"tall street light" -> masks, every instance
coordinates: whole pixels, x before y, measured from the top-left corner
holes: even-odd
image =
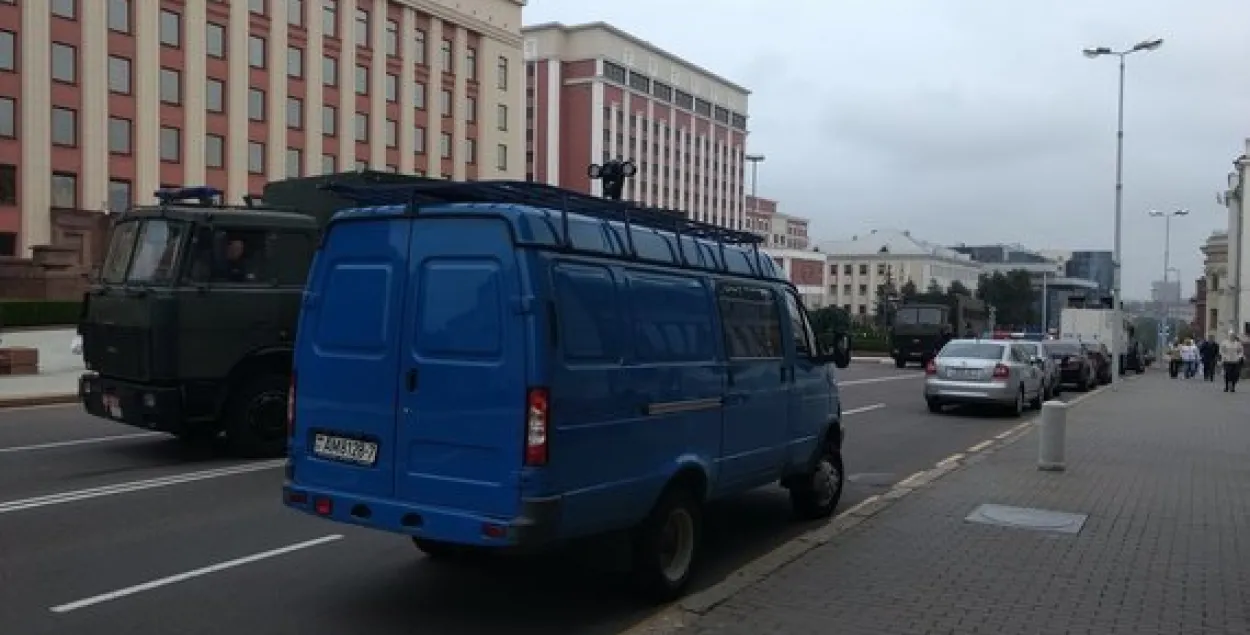
[[[752,167],[752,183],[751,187],[752,207],[751,211],[758,214],[759,209],[758,196],[758,172],[759,164],[765,160],[765,156],[761,154],[748,154],[744,156],[745,160],[751,163]]]
[[[1140,42],[1125,50],[1115,50],[1109,47],[1093,47],[1084,49],[1082,54],[1091,59],[1107,56],[1116,56],[1119,61],[1118,105],[1117,110],[1117,142],[1115,176],[1115,208],[1113,262],[1113,309],[1120,312],[1122,291],[1121,284],[1122,200],[1123,129],[1125,81],[1125,60],[1128,55],[1139,52],[1156,50],[1162,46],[1164,40],[1157,38]],[[1123,326],[1117,319],[1114,327],[1116,331],[1111,348],[1111,357],[1118,366],[1112,373],[1112,384],[1119,382],[1120,357],[1124,343],[1119,342]]]
[[[1166,322],[1170,317],[1170,302],[1161,295],[1167,291],[1167,283],[1169,279],[1169,273],[1174,270],[1170,265],[1170,223],[1172,218],[1187,216],[1190,212],[1183,208],[1167,212],[1152,210],[1148,212],[1149,216],[1155,218],[1163,218],[1165,223],[1165,245],[1163,265],[1164,269],[1163,275],[1160,302],[1161,323]],[[1162,333],[1160,332],[1159,343],[1161,351],[1164,344]]]

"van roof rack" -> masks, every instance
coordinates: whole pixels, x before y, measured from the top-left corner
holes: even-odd
[[[494,203],[517,204],[550,209],[566,215],[570,212],[605,220],[672,232],[679,235],[709,239],[720,243],[758,245],[764,239],[754,234],[689,219],[681,212],[592,196],[579,192],[537,182],[504,180],[474,181],[467,182],[422,178],[418,182],[402,184],[352,185],[330,182],[320,187],[363,205],[412,205],[454,203]],[[567,217],[564,230],[567,236]]]

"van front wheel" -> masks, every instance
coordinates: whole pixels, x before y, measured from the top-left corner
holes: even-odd
[[[793,510],[796,516],[805,520],[814,520],[827,518],[833,514],[840,500],[844,484],[844,472],[841,454],[837,449],[828,448],[817,461],[812,472],[805,476],[797,478],[790,484],[789,493]]]
[[[679,598],[690,581],[699,552],[702,520],[702,507],[694,494],[687,487],[672,487],[664,493],[648,517],[635,531],[633,543],[633,576],[640,592],[658,602],[666,602]]]

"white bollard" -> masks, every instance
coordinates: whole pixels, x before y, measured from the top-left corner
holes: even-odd
[[[1038,469],[1044,471],[1064,471],[1066,422],[1068,403],[1056,400],[1044,402],[1038,422],[1039,435]]]

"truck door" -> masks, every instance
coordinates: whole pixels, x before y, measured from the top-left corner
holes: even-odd
[[[410,241],[406,305],[403,320],[396,425],[395,493],[398,499],[415,504],[467,510],[504,519],[519,513],[519,477],[523,455],[527,390],[527,323],[521,274],[508,226],[498,219],[429,218],[416,220]]]

